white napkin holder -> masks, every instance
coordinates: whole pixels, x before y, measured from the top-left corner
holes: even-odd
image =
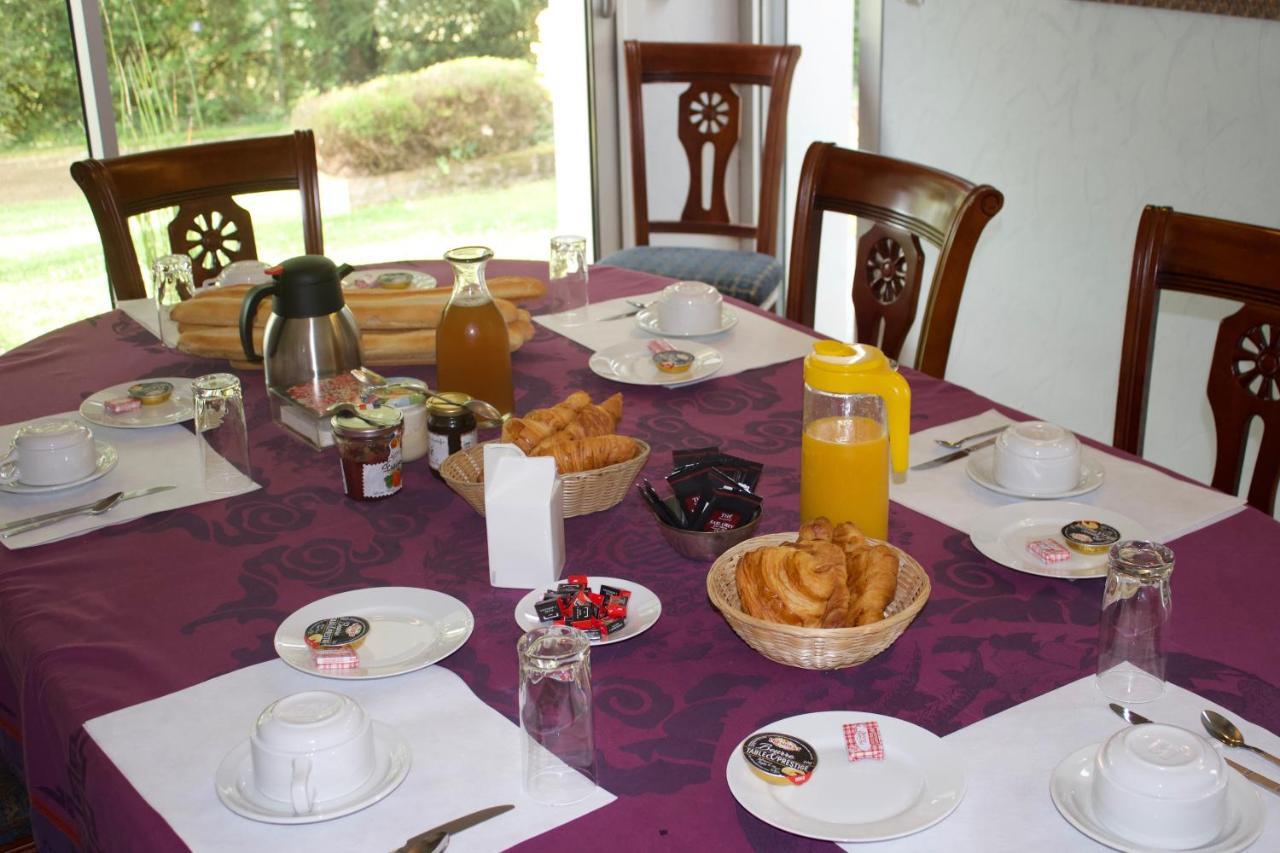
[[[563,568],[565,560],[562,486],[557,476],[554,458],[548,457],[528,457],[513,444],[491,443],[484,446],[485,508],[490,580],[494,587],[529,589],[554,586]]]

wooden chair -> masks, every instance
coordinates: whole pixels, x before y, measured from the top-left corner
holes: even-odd
[[[858,342],[876,344],[892,358],[897,359],[917,311],[924,260],[921,237],[940,250],[916,349],[916,369],[940,378],[944,377],[956,318],[972,254],[985,226],[1003,207],[1003,195],[990,185],[975,185],[956,176],[917,164],[816,142],[809,147],[802,168],[796,206],[787,301],[788,319],[814,326],[819,253],[823,214],[829,210],[875,221],[858,242],[852,288]]]
[[[84,193],[94,215],[102,241],[108,277],[114,300],[146,297],[146,288],[128,225],[128,218],[153,210],[177,206],[178,212],[168,228],[171,253],[191,255],[197,285],[234,261],[258,257],[250,214],[232,199],[236,194],[299,189],[302,201],[304,246],[307,254],[323,254],[323,243],[314,138],[310,131],[297,131],[289,135],[228,141],[152,151],[103,160],[88,159],[71,164],[71,174]]]
[[[1249,425],[1256,416],[1265,426],[1247,498],[1249,505],[1272,515],[1280,476],[1280,230],[1175,212],[1167,207],[1147,206],[1141,218],[1135,246],[1121,359],[1113,445],[1137,454],[1142,452],[1152,353],[1160,291],[1169,290],[1212,296],[1245,303],[1220,323],[1210,365],[1207,393],[1214,419],[1217,445],[1212,487],[1233,494],[1239,490]]]
[[[600,262],[678,278],[708,281],[726,293],[760,305],[775,293],[782,280],[782,267],[775,256],[782,159],[791,80],[801,51],[799,47],[739,44],[658,43],[625,41],[636,246],[604,258]],[[678,99],[677,134],[688,160],[690,180],[684,205],[678,220],[653,220],[649,214],[642,89],[645,83],[689,83]],[[735,87],[769,86],[769,104],[759,174],[758,220],[754,225],[732,223],[725,190],[728,162],[740,136],[741,94]],[[754,251],[735,251],[689,247],[650,246],[651,233],[718,235],[754,240]],[[709,195],[704,205],[703,151],[708,144],[713,152]]]

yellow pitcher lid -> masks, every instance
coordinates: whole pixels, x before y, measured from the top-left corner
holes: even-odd
[[[850,344],[832,340],[815,341],[813,351],[804,359],[804,382],[812,388],[839,393],[843,392],[854,393],[862,390],[859,382],[869,374],[889,372],[893,369],[884,354],[875,346],[863,344]]]

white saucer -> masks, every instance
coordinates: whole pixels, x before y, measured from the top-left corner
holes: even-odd
[[[944,820],[959,804],[965,792],[963,764],[953,748],[923,728],[894,718],[857,711],[830,711],[805,714],[777,721],[759,730],[788,734],[806,741],[816,750],[819,759],[812,778],[801,786],[769,784],[752,774],[742,753],[742,741],[736,745],[725,768],[730,791],[741,806],[767,824],[805,837],[840,842],[866,842],[892,839],[915,833]],[[849,762],[843,736],[843,723],[877,721],[884,745],[885,759]]]
[[[122,383],[97,392],[86,399],[79,408],[80,415],[92,423],[115,428],[148,428],[179,423],[192,419],[194,414],[191,385],[192,379],[177,377],[158,377]],[[103,404],[108,400],[128,396],[127,389],[138,381],[164,381],[173,384],[174,390],[168,401],[154,405],[146,405],[129,412],[113,414],[106,411]]]
[[[1052,537],[1066,547],[1060,529],[1069,522],[1082,519],[1096,520],[1115,527],[1120,533],[1122,540],[1151,538],[1148,531],[1138,522],[1118,512],[1077,502],[1059,501],[1027,501],[991,509],[969,520],[967,524],[973,545],[985,556],[1004,566],[1030,574],[1048,577],[1074,579],[1106,577],[1108,553],[1084,554],[1071,550],[1070,559],[1045,566],[1025,549],[1029,540]]]
[[[632,594],[628,604],[626,626],[616,634],[600,640],[592,641],[592,645],[606,645],[630,639],[646,631],[655,624],[661,614],[661,604],[657,596],[649,589],[635,582],[613,577],[599,576],[589,576],[588,582],[596,592],[601,584],[629,590]],[[533,605],[543,597],[544,589],[534,589],[516,603],[514,614],[515,620],[522,630],[528,631],[546,624],[540,621]]]
[[[721,369],[724,362],[722,354],[717,350],[706,345],[689,341],[683,342],[679,348],[692,354],[696,360],[687,372],[670,374],[659,371],[652,361],[653,353],[648,349],[647,341],[632,340],[599,350],[590,357],[589,366],[592,371],[603,378],[629,384],[657,386],[683,384],[709,377]]]
[[[1050,783],[1051,797],[1060,814],[1073,826],[1088,837],[1106,846],[1128,853],[1159,853],[1160,849],[1147,847],[1127,840],[1108,829],[1094,813],[1090,796],[1094,773],[1092,761],[1100,745],[1096,744],[1078,750],[1062,761],[1052,772]],[[1264,823],[1264,813],[1259,794],[1236,771],[1230,771],[1227,790],[1227,822],[1221,833],[1208,844],[1189,849],[1183,853],[1231,853],[1245,849],[1261,835]]]
[[[253,780],[250,744],[247,739],[231,751],[219,765],[215,779],[216,794],[225,806],[241,816],[258,821],[277,824],[308,824],[334,819],[362,810],[384,798],[398,787],[406,777],[411,765],[411,753],[408,743],[396,730],[374,720],[375,768],[369,779],[357,789],[343,796],[318,802],[312,812],[304,815],[295,815],[290,804],[266,797],[256,787]]]
[[[304,606],[285,619],[275,633],[274,646],[281,659],[290,666],[303,672],[335,679],[356,680],[386,677],[418,670],[448,657],[467,641],[474,627],[474,617],[466,605],[454,597],[433,590],[409,587],[375,587],[336,594]],[[319,669],[304,639],[305,629],[315,621],[334,616],[360,616],[370,622],[370,632],[357,650],[362,666],[350,669]]]
[[[342,285],[344,289],[357,290],[368,290],[381,293],[395,294],[408,290],[431,289],[437,287],[437,279],[432,275],[411,269],[389,267],[391,268],[374,268],[357,270],[350,273],[342,279]],[[390,273],[407,273],[411,278],[410,284],[405,288],[395,289],[378,287],[375,283],[378,277]]]
[[[1095,490],[1103,483],[1105,472],[1100,462],[1094,455],[1087,451],[1082,452],[1080,477],[1074,488],[1058,493],[1037,493],[1008,488],[996,482],[993,472],[994,458],[994,448],[988,447],[969,455],[965,471],[973,481],[990,490],[1005,495],[1027,499],[1063,499],[1079,496]]]
[[[674,337],[685,338],[717,335],[727,331],[735,326],[738,321],[737,313],[726,306],[722,306],[719,327],[711,331],[691,333],[669,332],[662,330],[659,324],[658,313],[656,307],[650,307],[640,310],[636,317],[636,322],[641,329],[651,334],[667,337]]]
[[[118,451],[107,442],[95,439],[94,443],[97,457],[97,465],[94,471],[85,477],[65,484],[34,486],[15,481],[11,483],[0,483],[0,491],[16,494],[35,494],[68,489],[94,481],[104,476],[114,468],[118,461]]]

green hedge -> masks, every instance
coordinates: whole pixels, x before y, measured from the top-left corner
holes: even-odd
[[[419,71],[380,77],[354,87],[342,88],[302,100],[293,111],[293,126],[313,129],[316,135],[319,156],[327,171],[377,174],[434,164],[446,166],[449,160],[465,160],[526,148],[551,137],[551,106],[549,96],[537,79],[534,67],[525,61],[476,56],[439,63]]]

